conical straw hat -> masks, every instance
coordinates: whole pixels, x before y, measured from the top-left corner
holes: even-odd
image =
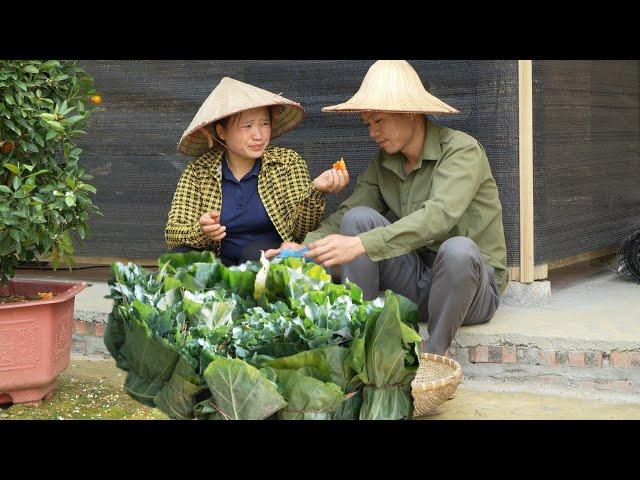
[[[178,143],[178,150],[185,155],[198,156],[213,148],[210,132],[203,127],[223,118],[248,109],[281,105],[281,109],[275,119],[274,126],[271,133],[271,139],[275,138],[294,129],[304,117],[304,111],[300,104],[264,90],[228,77],[224,77],[202,105]]]
[[[456,109],[448,105],[426,91],[418,75],[409,63],[403,60],[379,60],[370,67],[357,93],[345,103],[322,108],[322,112],[351,112],[378,111],[404,113],[409,112],[429,114],[449,114],[460,113]]]

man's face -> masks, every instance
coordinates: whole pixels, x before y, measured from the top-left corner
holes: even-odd
[[[409,114],[401,113],[371,112],[363,112],[360,117],[364,124],[369,130],[370,135],[380,148],[384,149],[387,153],[392,154],[402,151],[404,147],[408,144],[414,132],[414,127],[412,118]]]

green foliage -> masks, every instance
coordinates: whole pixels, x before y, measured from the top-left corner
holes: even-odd
[[[112,264],[109,286],[114,305],[103,341],[121,369],[128,371],[125,389],[140,402],[159,407],[172,418],[225,419],[396,419],[411,415],[412,400],[408,388],[417,368],[420,337],[416,331],[417,307],[407,299],[388,291],[385,300],[363,301],[361,289],[354,284],[336,285],[320,266],[293,258],[248,263],[235,267],[226,267],[210,253],[168,254],[160,258],[158,272],[151,273],[135,265]]]
[[[89,100],[94,93],[93,80],[73,61],[1,60],[0,65],[0,271],[3,283],[13,276],[15,267],[22,261],[33,261],[37,254],[50,259],[55,269],[62,262],[72,265],[72,234],[81,242],[89,233],[88,220],[91,213],[101,214],[92,203],[90,195],[96,192],[95,188],[86,182],[92,178],[78,164],[82,150],[77,145],[77,138],[84,133],[94,107]]]

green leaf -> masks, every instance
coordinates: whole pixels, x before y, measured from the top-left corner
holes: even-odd
[[[171,378],[176,364],[179,358],[176,348],[168,343],[166,339],[161,338],[151,332],[147,324],[147,317],[153,309],[150,305],[143,304],[138,300],[133,301],[131,307],[131,313],[128,317],[128,321],[123,322],[125,334],[125,340],[119,353],[125,358],[131,370],[130,370],[124,385],[125,390],[135,399],[150,406],[154,406],[153,397],[158,394],[165,382]]]
[[[20,175],[20,170],[16,165],[9,163],[7,163],[3,166],[6,168],[16,175]]]
[[[67,123],[72,124],[76,123],[79,121],[83,120],[85,117],[84,115],[75,115],[68,118],[67,119]]]
[[[30,152],[35,153],[39,152],[39,150],[37,146],[34,143],[27,141],[22,142],[22,143],[27,151]]]
[[[24,67],[24,71],[27,73],[37,74],[39,73],[39,69],[36,67],[32,65],[28,65]]]
[[[315,377],[324,381],[332,381],[327,363],[322,349],[314,349],[312,350],[304,351],[291,356],[279,358],[266,362],[265,365],[271,368],[279,370],[298,370],[309,367],[313,367],[319,375]]]
[[[377,419],[399,419],[408,417],[411,413],[410,383],[414,376],[418,366],[409,367],[405,366],[405,358],[407,353],[403,336],[401,313],[398,297],[388,289],[385,295],[385,306],[377,319],[371,319],[366,323],[365,344],[366,355],[365,368],[368,381],[363,391],[363,403],[360,413],[360,419],[372,420]]]
[[[154,398],[154,404],[171,418],[182,420],[190,419],[194,418],[194,407],[196,404],[196,398],[202,393],[207,391],[207,386],[202,384],[195,371],[187,361],[181,356],[169,381],[165,383],[161,390]]]
[[[64,200],[65,202],[69,207],[77,205],[76,204],[76,198],[73,192],[66,192]]]
[[[91,185],[83,183],[82,183],[77,186],[80,188],[80,189],[88,191],[95,194],[96,192],[96,188]]]
[[[12,193],[12,190],[8,187],[5,185],[0,185],[0,191],[7,193]]]
[[[6,125],[12,130],[19,135],[23,134],[22,133],[22,131],[10,120],[6,120]]]
[[[57,115],[52,113],[46,112],[44,112],[40,114],[39,117],[46,121],[53,121],[57,120]]]
[[[18,242],[20,242],[21,239],[20,232],[19,230],[11,229],[9,232],[9,233],[12,238]]]
[[[41,66],[41,70],[49,70],[55,67],[59,67],[60,66],[60,62],[56,60],[51,60],[44,62]]]
[[[82,225],[78,225],[77,227],[77,231],[80,238],[83,239],[85,238],[85,231],[83,226]]]
[[[52,139],[57,136],[57,132],[54,130],[49,130],[46,135],[46,141],[48,141]]]
[[[11,94],[7,92],[4,97],[5,101],[7,104],[12,106],[15,105],[15,102]]]
[[[212,393],[212,400],[218,409],[229,419],[248,420],[256,420],[265,419],[284,407],[287,403],[279,393],[276,385],[261,374],[259,370],[243,361],[236,359],[218,358],[209,364],[203,374]]]
[[[124,306],[120,306],[116,304],[108,317],[108,323],[104,333],[104,343],[107,349],[116,361],[116,365],[117,367],[126,371],[130,370],[128,361],[124,356],[119,353],[125,341],[125,332],[124,321],[119,312],[122,309],[126,310]]]
[[[55,130],[59,132],[64,132],[65,129],[64,128],[58,121],[49,120],[45,120],[48,125]]]
[[[309,419],[322,420],[329,420],[332,413],[336,411],[345,399],[345,395],[338,386],[330,382],[324,382],[294,370],[277,370],[278,380],[278,385],[283,397],[289,404],[278,413],[278,418],[287,420],[305,420]]]
[[[32,173],[25,177],[26,178],[34,177],[43,173],[49,172],[50,171],[46,169],[42,169]]]
[[[210,263],[215,262],[219,263],[219,260],[209,251],[191,251],[184,253],[167,253],[160,256],[158,260],[158,265],[160,270],[166,263],[172,268],[174,273],[177,268],[194,263]]]
[[[39,134],[35,133],[34,134],[34,138],[36,142],[40,147],[44,147],[45,143],[44,144],[44,139]]]

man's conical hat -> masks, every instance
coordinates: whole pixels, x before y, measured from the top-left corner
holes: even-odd
[[[460,113],[456,109],[448,105],[426,91],[417,73],[409,63],[403,60],[379,60],[370,67],[357,93],[346,102],[336,105],[322,108],[322,112],[353,112],[374,111],[395,112],[400,113],[449,114]]]

